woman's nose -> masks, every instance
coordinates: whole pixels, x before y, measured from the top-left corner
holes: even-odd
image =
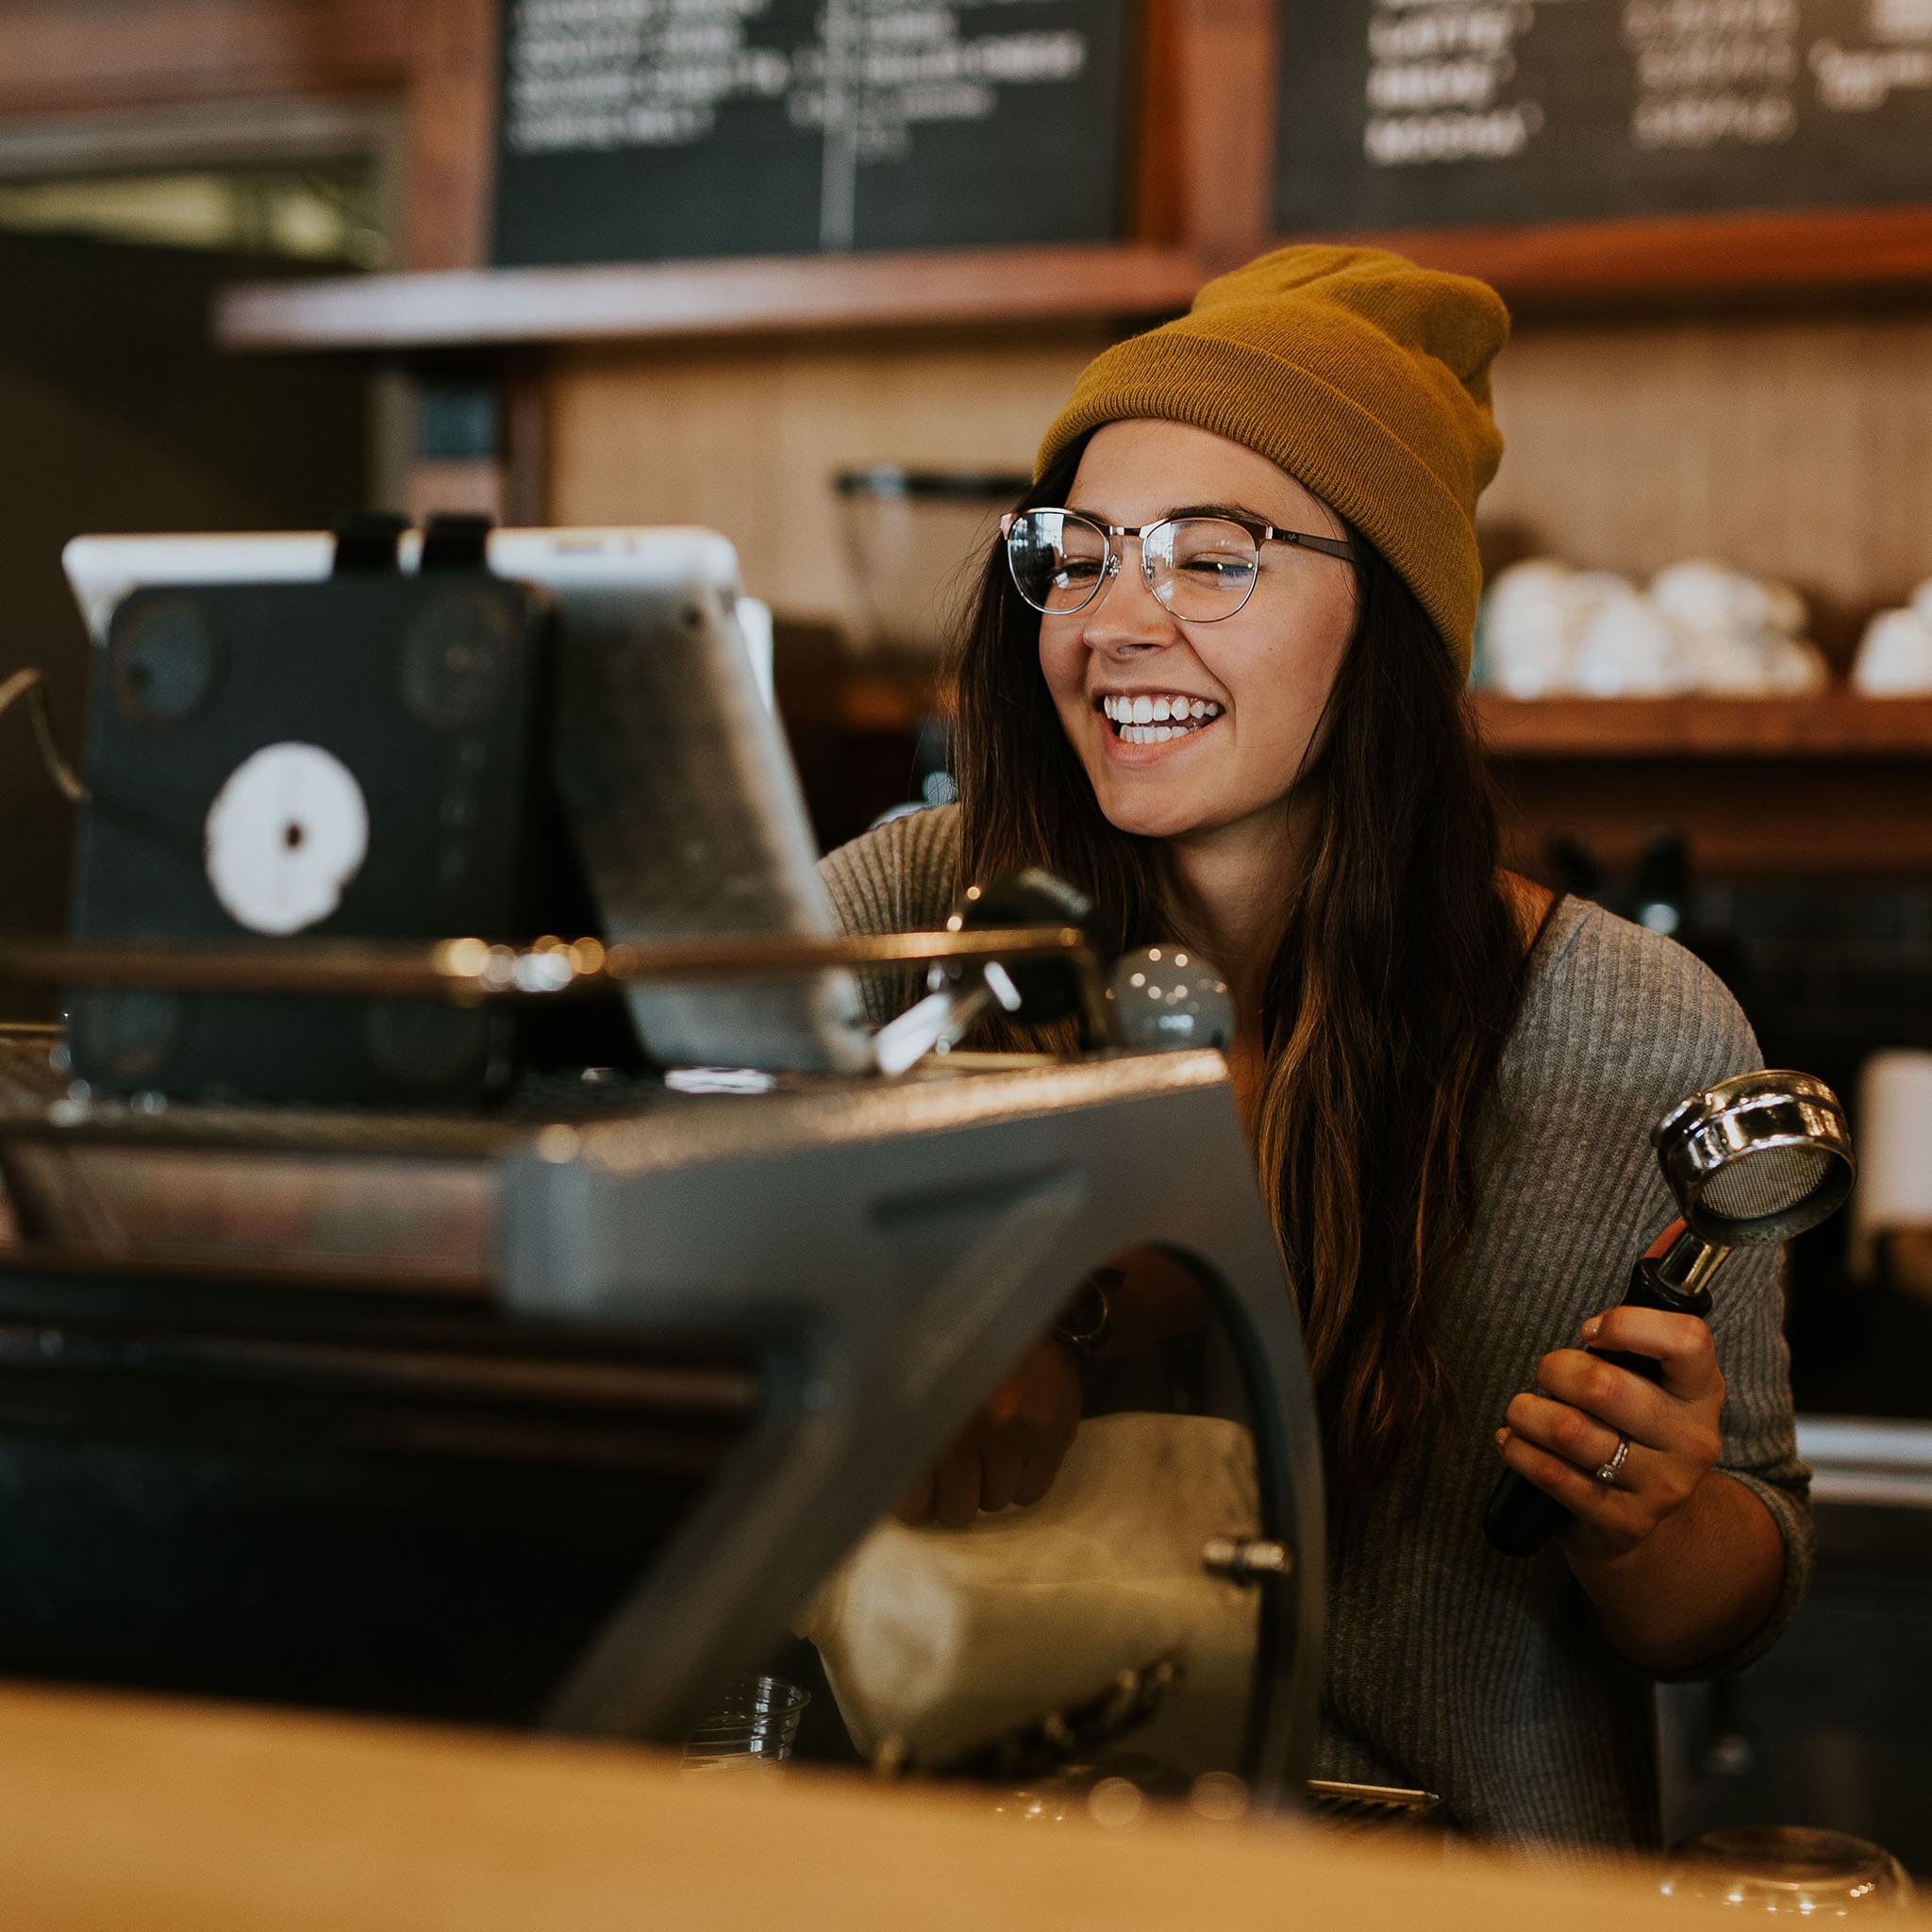
[[[1128,652],[1177,642],[1179,634],[1172,615],[1154,596],[1136,554],[1126,552],[1124,540],[1099,596],[1090,608],[1082,635],[1091,649]]]

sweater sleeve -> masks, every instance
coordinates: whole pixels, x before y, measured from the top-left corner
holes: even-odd
[[[869,935],[941,927],[958,891],[959,828],[957,807],[941,807],[894,818],[832,852],[819,865],[841,932]],[[880,1025],[915,1002],[923,989],[923,975],[915,969],[874,971],[864,976],[863,992],[869,1019]]]

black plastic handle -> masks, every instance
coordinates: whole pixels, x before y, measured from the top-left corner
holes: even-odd
[[[1513,1470],[1506,1470],[1495,1484],[1485,1510],[1483,1525],[1488,1541],[1503,1555],[1521,1557],[1536,1554],[1571,1521],[1571,1511]],[[1707,1322],[1711,1299],[1706,1290],[1689,1295],[1657,1279],[1657,1261],[1648,1255],[1635,1265],[1624,1305],[1693,1315]],[[1662,1364],[1654,1357],[1616,1351],[1592,1349],[1588,1352],[1655,1383],[1662,1380]]]

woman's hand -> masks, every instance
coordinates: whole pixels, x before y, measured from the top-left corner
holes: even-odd
[[[1074,1437],[1082,1410],[1079,1362],[1069,1347],[1044,1338],[966,1426],[896,1511],[902,1521],[914,1524],[935,1522],[953,1529],[968,1526],[978,1513],[1038,1502],[1047,1492]]]
[[[1573,1560],[1585,1564],[1610,1563],[1633,1552],[1689,1503],[1717,1463],[1724,1388],[1708,1326],[1694,1317],[1621,1306],[1583,1324],[1583,1340],[1593,1347],[1652,1357],[1663,1364],[1663,1381],[1657,1384],[1576,1348],[1545,1355],[1538,1368],[1539,1393],[1520,1394],[1510,1405],[1496,1441],[1506,1463],[1565,1506],[1575,1519],[1561,1540]],[[1593,1474],[1616,1456],[1621,1435],[1630,1445],[1614,1480],[1605,1484]]]

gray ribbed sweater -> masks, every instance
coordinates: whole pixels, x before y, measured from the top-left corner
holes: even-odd
[[[1433,1451],[1412,1453],[1372,1505],[1354,1512],[1331,1553],[1329,1650],[1319,1774],[1437,1790],[1459,1827],[1528,1846],[1645,1847],[1658,1837],[1651,1682],[1620,1660],[1598,1633],[1589,1604],[1554,1546],[1528,1562],[1495,1556],[1480,1535],[1481,1511],[1499,1469],[1491,1432],[1547,1349],[1574,1342],[1581,1321],[1621,1300],[1631,1263],[1674,1214],[1648,1142],[1649,1130],[1675,1099],[1760,1061],[1751,1029],[1724,986],[1688,952],[1587,902],[1563,899],[1546,925],[1491,1106],[1478,1218],[1464,1263],[1439,1303],[1439,1341],[1470,1427]],[[1713,1327],[1727,1386],[1721,1466],[1766,1503],[1784,1539],[1787,1573],[1776,1612],[1747,1646],[1688,1675],[1718,1674],[1760,1654],[1791,1619],[1813,1558],[1806,1468],[1796,1457],[1776,1254],[1743,1251],[1718,1282]],[[958,810],[946,808],[893,822],[831,855],[822,868],[841,922],[853,932],[940,926],[959,887]],[[874,995],[875,1019],[895,1010],[893,989]]]

